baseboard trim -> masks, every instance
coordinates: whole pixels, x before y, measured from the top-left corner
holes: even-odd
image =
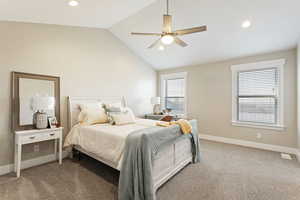
[[[273,145],[248,141],[223,137],[204,134],[199,134],[200,139],[218,142],[229,144],[231,144],[248,147],[266,150],[277,152],[287,153],[296,155],[298,161],[300,162],[300,153],[299,149],[295,148],[286,147],[277,145]],[[36,158],[23,161],[22,160],[21,169],[24,169],[36,166],[50,162],[57,160],[54,154],[50,154],[50,155],[43,156]],[[7,164],[9,165],[0,166],[0,175],[4,175],[10,173],[14,171],[14,164]],[[68,151],[63,151],[63,158],[67,157],[69,153]]]
[[[21,169],[24,169],[36,166],[50,162],[57,160],[56,156],[53,154],[49,154],[51,155],[42,156],[35,158],[27,160],[22,161],[21,165]],[[0,166],[0,175],[4,175],[10,173],[14,171],[14,164],[7,164],[9,165]],[[63,154],[63,158],[65,158],[68,156],[68,152],[67,151],[63,151],[62,156]]]
[[[296,155],[296,156],[299,162],[300,160],[300,151],[296,148],[287,147],[283,146],[266,144],[242,140],[229,138],[204,134],[199,134],[200,139],[208,140],[218,142],[224,143],[231,144],[248,147],[266,150],[277,152],[287,153]]]

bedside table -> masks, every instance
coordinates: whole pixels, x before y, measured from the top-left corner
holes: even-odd
[[[179,116],[170,114],[168,115],[162,115],[150,114],[146,114],[145,117],[145,119],[159,120],[160,121],[164,118],[169,116],[173,119],[171,120],[177,120],[181,119]]]
[[[17,177],[20,177],[22,150],[22,145],[27,144],[35,143],[45,141],[51,140],[55,140],[54,149],[54,153],[57,159],[57,141],[59,141],[59,153],[58,155],[59,159],[59,164],[62,164],[62,135],[63,127],[59,127],[61,128],[43,129],[24,130],[22,131],[15,131],[15,144],[14,165],[14,170],[16,173]]]

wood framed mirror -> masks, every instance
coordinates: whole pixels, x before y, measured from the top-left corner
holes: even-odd
[[[60,77],[51,76],[45,75],[32,74],[19,72],[11,72],[11,94],[12,116],[12,128],[14,131],[19,130],[25,130],[34,129],[33,120],[33,116],[35,112],[32,107],[33,98],[38,96],[49,97],[54,98],[55,103],[54,108],[48,111],[49,116],[55,116],[60,125]]]

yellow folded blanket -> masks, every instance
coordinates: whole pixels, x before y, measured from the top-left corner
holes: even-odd
[[[157,122],[156,125],[158,126],[167,127],[173,125],[179,125],[183,134],[188,134],[192,133],[192,127],[188,121],[184,119],[179,119],[181,120],[170,122]]]

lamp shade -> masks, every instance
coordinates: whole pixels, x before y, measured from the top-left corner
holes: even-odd
[[[160,100],[161,102],[160,97],[152,97],[151,100],[151,104],[156,105],[156,104],[160,104]]]
[[[55,99],[54,97],[50,97],[46,96],[46,97],[39,96],[35,96],[35,98],[34,96],[32,100],[32,104],[31,106],[33,111],[41,111],[54,110],[55,104]]]

